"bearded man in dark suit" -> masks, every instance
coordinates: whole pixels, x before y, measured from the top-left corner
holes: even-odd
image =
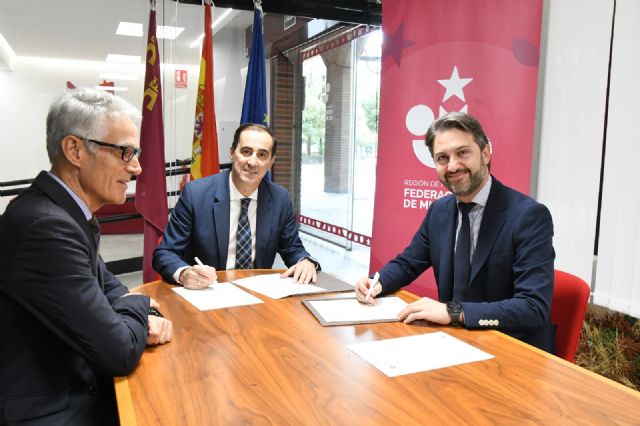
[[[490,174],[491,145],[479,122],[468,114],[461,112],[447,113],[432,123],[426,134],[426,144],[432,155],[439,178],[451,193],[433,203],[408,247],[379,271],[379,283],[363,276],[356,284],[356,295],[363,302],[372,303],[375,296],[395,291],[413,281],[431,266],[438,286],[438,301],[425,297],[407,306],[398,316],[406,323],[421,319],[440,324],[462,325],[469,329],[496,329],[551,353],[555,353],[555,329],[550,319],[555,253],[552,245],[553,229],[552,218],[547,208],[531,198],[504,185]],[[368,296],[371,285],[373,298]]]

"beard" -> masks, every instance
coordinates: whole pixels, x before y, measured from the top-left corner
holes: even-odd
[[[483,162],[479,171],[474,174],[468,169],[465,169],[464,172],[469,174],[469,178],[468,182],[451,183],[448,178],[447,174],[445,174],[444,178],[440,178],[441,181],[450,192],[456,196],[466,196],[472,194],[480,188],[485,178],[488,171],[488,168]]]

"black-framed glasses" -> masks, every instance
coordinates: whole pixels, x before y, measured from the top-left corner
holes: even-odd
[[[128,162],[132,160],[134,156],[139,158],[141,154],[141,148],[137,148],[133,146],[129,145],[114,144],[86,138],[82,138],[97,145],[121,150],[121,157],[123,161]]]

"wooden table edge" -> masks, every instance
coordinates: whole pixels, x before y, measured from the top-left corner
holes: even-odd
[[[137,424],[135,409],[129,385],[128,377],[115,377],[114,380],[116,398],[119,416],[120,424],[124,426],[136,426]]]
[[[500,334],[505,338],[519,345],[525,346],[534,352],[536,352],[554,361],[565,365],[577,371],[579,371],[593,378],[609,385],[617,388],[639,399],[640,399],[640,392],[637,391],[625,385],[608,378],[557,356],[530,345],[497,330],[490,330],[491,332]]]

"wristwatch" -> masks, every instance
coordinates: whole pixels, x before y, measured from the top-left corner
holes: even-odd
[[[304,260],[307,260],[313,264],[316,270],[317,271],[321,270],[319,262],[314,258],[310,256],[306,256],[302,258],[296,263],[299,263]]]
[[[446,308],[451,320],[451,325],[459,325],[461,313],[462,313],[462,306],[460,303],[453,301],[446,303]]]

